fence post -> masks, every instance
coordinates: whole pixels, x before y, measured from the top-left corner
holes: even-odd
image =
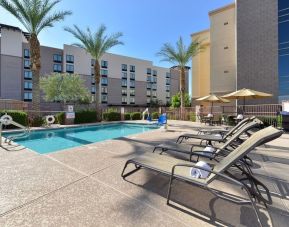
[[[124,121],[125,120],[124,113],[125,115],[125,111],[124,107],[121,107],[121,121]]]

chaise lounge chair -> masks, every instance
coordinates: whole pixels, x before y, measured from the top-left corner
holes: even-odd
[[[223,136],[211,135],[212,134],[206,135],[208,134],[203,135],[189,134],[184,134],[178,137],[180,138],[177,139],[177,143],[182,143],[184,139],[186,140],[190,138],[191,139],[197,139],[201,140],[200,143],[201,144],[204,142],[202,141],[206,141],[207,144],[212,145],[212,142],[226,142],[229,137],[231,136],[237,131],[244,125],[249,123],[251,121],[250,119],[247,121],[242,123],[242,124],[235,128],[229,131],[228,133]],[[261,125],[263,125],[263,122],[256,118],[252,121],[253,121],[258,122],[261,129]],[[248,134],[249,136],[249,133]]]
[[[257,218],[259,225],[262,226],[258,210],[254,201],[255,200],[270,204],[272,201],[269,190],[248,171],[246,171],[246,165],[240,160],[256,147],[260,145],[275,139],[281,136],[283,132],[272,127],[268,127],[255,133],[237,148],[219,162],[212,166],[212,170],[208,170],[192,163],[163,155],[152,153],[148,153],[134,158],[127,161],[121,175],[125,180],[125,178],[141,169],[148,169],[164,175],[170,176],[170,180],[167,198],[167,203],[169,206],[172,186],[174,180],[178,180],[200,187],[209,191],[218,197],[239,204],[251,204]],[[237,185],[247,193],[249,200],[241,200],[234,198],[225,192],[215,190],[210,187],[210,184],[218,178],[220,178],[229,182]],[[190,168],[195,168],[209,172],[209,176],[206,178],[195,178],[190,175]],[[230,173],[229,169],[233,166],[237,167],[242,170],[245,177],[241,179],[239,179]],[[129,164],[134,164],[135,169],[127,173],[124,172]],[[265,191],[268,198],[264,198],[260,191],[261,186]]]
[[[249,130],[260,127],[259,126],[259,122],[253,121],[249,123],[244,125],[231,136],[224,144],[219,147],[210,146],[215,150],[212,152],[208,151],[204,151],[204,149],[208,146],[191,144],[192,145],[186,144],[179,144],[174,142],[168,141],[162,144],[156,145],[153,151],[154,152],[159,149],[161,150],[161,154],[165,152],[169,154],[173,153],[171,152],[184,154],[189,156],[189,161],[192,161],[192,156],[197,157],[196,161],[199,161],[199,158],[202,157],[213,159],[215,159],[220,155],[225,156],[238,146],[244,141],[242,137],[242,140],[240,137]]]

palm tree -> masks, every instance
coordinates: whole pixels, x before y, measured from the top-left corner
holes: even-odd
[[[100,86],[100,60],[106,51],[107,51],[111,48],[117,45],[123,45],[123,42],[119,41],[119,39],[123,34],[119,32],[108,36],[105,34],[106,26],[102,25],[98,28],[96,32],[92,32],[88,27],[86,30],[81,30],[78,26],[74,25],[73,28],[65,27],[64,30],[72,34],[75,38],[79,40],[79,42],[72,45],[85,49],[87,53],[88,53],[96,60],[94,65],[95,85],[96,89],[95,94],[95,106],[97,114],[97,119],[100,120],[100,106],[99,102]]]
[[[182,37],[180,37],[176,44],[176,48],[169,43],[165,43],[161,49],[157,54],[159,56],[163,58],[162,61],[166,61],[178,66],[180,71],[180,84],[181,106],[181,110],[184,106],[185,96],[185,74],[186,66],[192,57],[196,55],[200,52],[201,48],[200,42],[197,40],[192,41],[188,47],[183,43],[183,41]]]
[[[57,12],[53,11],[54,7],[61,1],[59,0],[0,0],[0,5],[18,19],[18,20],[27,30],[30,34],[29,39],[30,54],[31,64],[31,69],[33,77],[32,81],[33,83],[33,90],[32,109],[35,115],[40,112],[40,83],[39,85],[40,77],[41,64],[40,49],[40,43],[38,39],[38,36],[40,32],[49,27],[53,27],[54,23],[64,20],[65,16],[72,14],[70,11],[59,11]]]

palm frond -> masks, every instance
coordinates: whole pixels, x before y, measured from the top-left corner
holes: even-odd
[[[60,0],[21,0],[23,1],[17,0],[1,0],[0,5],[18,19],[23,25],[29,33],[38,35],[42,30],[48,27],[52,27],[56,21],[57,22],[63,20],[66,16],[72,13],[69,11],[61,11],[53,12],[53,10]]]
[[[88,27],[86,30],[81,30],[78,26],[74,25],[73,28],[65,27],[64,30],[72,34],[80,43],[74,44],[76,46],[84,48],[87,52],[91,54],[92,57],[98,60],[102,57],[104,53],[112,47],[117,45],[121,45],[124,43],[121,41],[119,41],[119,39],[122,35],[122,33],[116,33],[109,36],[105,34],[106,29],[105,25],[101,25],[96,32],[93,33]]]

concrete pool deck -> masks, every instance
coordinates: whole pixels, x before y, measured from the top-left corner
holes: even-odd
[[[120,177],[125,161],[130,158],[147,152],[151,152],[154,145],[164,142],[169,139],[174,140],[182,133],[196,129],[200,126],[196,123],[176,121],[169,121],[169,131],[157,130],[121,138],[87,145],[44,155],[20,147],[13,151],[0,148],[0,226],[151,226],[256,226],[256,219],[250,206],[243,206],[219,199],[207,191],[189,185],[178,181],[173,190],[172,198],[176,206],[166,206],[166,199],[168,178],[158,174],[144,170],[139,171],[125,181]],[[263,224],[270,226],[288,226],[289,218],[289,135],[285,134],[280,138],[270,143],[268,148],[261,147],[256,149],[251,155],[255,165],[253,169],[254,174],[272,191],[273,204],[266,209],[262,205],[258,206],[261,212]],[[216,187],[221,187],[233,193],[239,193],[235,186],[220,182]]]

